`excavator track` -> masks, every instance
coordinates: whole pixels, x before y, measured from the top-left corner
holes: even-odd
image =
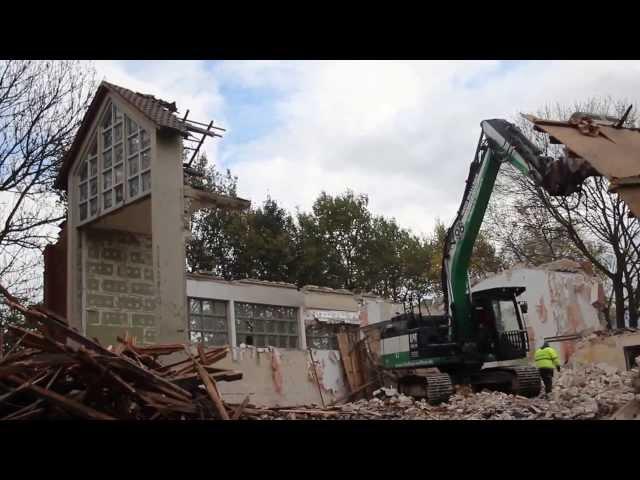
[[[491,391],[500,391],[529,398],[538,396],[541,390],[541,379],[537,368],[530,366],[509,366],[507,367],[501,367],[484,369],[477,373],[471,380],[472,388],[477,392],[483,389],[487,389]]]
[[[509,370],[516,374],[515,375],[512,384],[512,392],[513,394],[531,398],[539,395],[541,390],[541,379],[537,368],[529,366],[520,366],[518,367],[511,367]]]
[[[426,375],[426,390],[427,394],[426,396],[428,403],[434,405],[448,401],[453,393],[453,387],[450,376],[447,374],[441,373],[435,374]]]
[[[424,375],[413,375],[404,377],[398,384],[398,390],[402,393],[417,398],[425,398],[430,404],[435,405],[448,401],[453,392],[453,387],[451,378],[448,374],[442,373],[431,373]]]

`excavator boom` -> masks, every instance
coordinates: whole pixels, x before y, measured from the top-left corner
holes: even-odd
[[[462,201],[455,220],[446,237],[442,273],[442,286],[449,317],[452,321],[453,334],[460,342],[473,341],[475,333],[471,311],[472,305],[468,274],[472,251],[480,229],[499,169],[503,163],[509,163],[523,174],[529,176],[541,186],[547,185],[551,165],[555,162],[552,159],[542,156],[542,152],[514,125],[502,119],[494,119],[481,122],[482,131],[474,159],[471,165]],[[563,194],[572,193],[573,188],[565,188]],[[569,183],[570,178],[566,176],[565,181]]]
[[[442,285],[447,312],[443,315],[416,315],[413,311],[394,317],[381,333],[382,366],[402,373],[398,379],[398,387],[410,395],[424,394],[429,401],[435,403],[446,400],[452,394],[452,384],[466,384],[483,388],[502,389],[526,396],[536,396],[540,389],[540,379],[536,367],[503,363],[526,358],[529,344],[525,323],[516,297],[524,291],[524,287],[502,287],[471,293],[468,275],[472,252],[501,166],[507,162],[533,181],[551,196],[565,196],[576,192],[587,177],[601,175],[608,177],[612,186],[630,206],[633,213],[640,214],[640,178],[637,174],[636,159],[640,144],[640,130],[622,128],[623,120],[576,114],[567,122],[544,121],[528,115],[536,129],[549,133],[552,143],[565,144],[565,156],[555,159],[546,156],[514,125],[504,120],[494,119],[481,122],[482,131],[466,183],[462,201],[453,224],[447,232],[444,248],[442,271]],[[418,374],[416,369],[437,367],[438,373]],[[488,365],[497,361],[497,367]]]

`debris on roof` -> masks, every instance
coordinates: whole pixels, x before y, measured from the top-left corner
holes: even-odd
[[[106,95],[112,93],[133,107],[160,129],[167,129],[178,133],[183,136],[185,142],[193,142],[183,147],[185,152],[189,154],[190,158],[188,164],[190,165],[202,146],[206,137],[221,137],[219,131],[225,131],[222,127],[214,126],[213,121],[206,123],[195,121],[188,118],[189,109],[181,119],[176,114],[178,110],[175,102],[170,102],[157,98],[153,95],[136,92],[103,80],[99,86],[70,147],[62,159],[62,165],[55,182],[55,187],[61,189],[67,189],[67,176],[83,141],[100,110]]]

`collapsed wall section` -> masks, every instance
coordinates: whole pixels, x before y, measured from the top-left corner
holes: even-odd
[[[87,229],[84,234],[83,257],[85,283],[84,308],[83,316],[86,329],[86,335],[91,338],[96,337],[103,345],[116,344],[116,336],[123,337],[126,332],[140,344],[150,344],[156,342],[157,330],[156,320],[157,306],[157,297],[154,276],[151,236],[113,230],[95,229]]]

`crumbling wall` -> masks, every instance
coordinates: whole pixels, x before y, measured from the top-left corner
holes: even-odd
[[[232,403],[239,403],[248,395],[252,404],[266,407],[300,405],[322,404],[320,389],[322,390],[322,399],[328,404],[347,395],[348,389],[343,374],[339,352],[332,350],[312,350],[320,390],[316,381],[309,352],[304,350],[276,349],[276,361],[274,361],[274,350],[269,348],[235,347],[225,359],[217,363],[216,366],[243,371],[243,379],[232,382],[218,382],[218,387],[225,401]]]
[[[584,365],[598,363],[603,363],[621,370],[627,370],[627,362],[625,356],[624,348],[632,346],[640,346],[640,332],[615,335],[591,335],[577,345],[575,353],[571,356],[571,363],[574,365]]]
[[[43,253],[44,265],[44,292],[43,299],[45,307],[62,317],[67,317],[67,308],[66,304],[67,298],[67,247],[66,228],[63,226],[56,243],[45,246]]]
[[[141,344],[156,342],[156,310],[157,298],[154,281],[151,237],[147,235],[128,233],[113,230],[91,229],[86,232],[86,244],[84,248],[84,271],[86,290],[84,301],[86,329],[86,336],[98,338],[103,345],[116,344],[116,336],[123,336],[127,332]]]
[[[517,299],[528,303],[528,312],[525,316],[530,340],[531,350],[530,355],[532,360],[535,349],[541,345],[545,338],[567,335],[578,335],[602,329],[602,324],[595,303],[593,291],[597,291],[599,284],[596,278],[584,272],[574,272],[558,271],[542,268],[514,268],[482,281],[474,286],[473,291],[502,286],[526,286],[526,291]],[[562,363],[569,359],[575,350],[575,340],[552,342],[559,354]]]

